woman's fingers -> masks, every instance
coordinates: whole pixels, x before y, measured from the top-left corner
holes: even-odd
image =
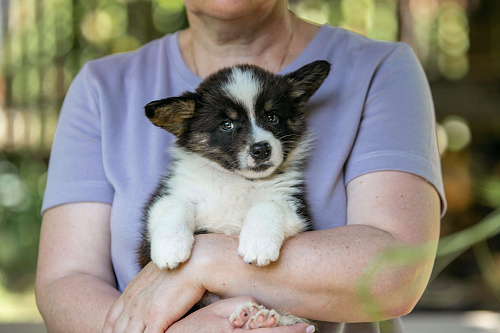
[[[152,323],[148,325],[143,332],[146,333],[163,333],[167,330],[159,323]]]
[[[205,290],[200,285],[193,277],[194,275],[186,271],[184,267],[180,267],[173,271],[161,270],[151,262],[133,279],[119,298],[112,306],[106,318],[102,333],[164,333],[167,328],[184,314],[202,297]]]
[[[112,333],[116,322],[120,316],[122,312],[124,307],[124,303],[122,298],[120,297],[112,306],[107,315],[103,329],[102,333]]]
[[[127,321],[125,319],[126,324],[125,326],[117,328],[116,332],[119,333],[123,332],[130,333],[141,333],[145,332],[145,326],[143,322],[139,320],[134,320],[132,317],[131,319]],[[160,332],[158,333],[162,333],[164,332]]]

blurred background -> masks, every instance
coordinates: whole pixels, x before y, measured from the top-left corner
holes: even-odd
[[[299,16],[316,23],[337,25],[375,39],[407,42],[413,47],[428,75],[435,101],[439,141],[448,206],[448,212],[442,223],[442,238],[434,275],[427,291],[408,321],[409,328],[419,322],[427,323],[426,333],[439,326],[440,318],[465,328],[464,332],[500,332],[500,211],[496,211],[500,206],[500,0],[290,0],[290,7]],[[16,332],[17,323],[41,323],[41,318],[36,309],[33,290],[41,216],[39,212],[45,185],[47,165],[60,107],[72,79],[86,61],[113,53],[131,51],[153,39],[187,26],[182,0],[0,0],[0,327],[1,332]],[[39,325],[33,325],[27,332],[43,332]]]

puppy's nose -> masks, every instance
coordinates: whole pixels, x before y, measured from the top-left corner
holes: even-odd
[[[254,144],[250,147],[250,152],[252,157],[256,160],[263,160],[269,157],[271,154],[272,149],[269,143],[264,141],[265,142],[258,142]]]

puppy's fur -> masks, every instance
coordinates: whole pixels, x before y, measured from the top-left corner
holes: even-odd
[[[173,133],[177,137],[171,151],[173,162],[168,173],[162,180],[144,209],[143,222],[143,237],[139,252],[139,262],[142,268],[152,260],[158,267],[172,269],[189,259],[195,234],[205,232],[214,233],[239,234],[239,253],[246,262],[264,267],[277,259],[284,240],[309,228],[309,216],[304,198],[303,168],[311,142],[302,108],[328,76],[330,65],[327,61],[316,61],[284,76],[276,75],[252,65],[241,65],[223,69],[206,78],[194,92],[187,92],[180,96],[152,102],[145,106],[146,114],[153,124]],[[240,320],[233,316],[232,323],[238,327]]]

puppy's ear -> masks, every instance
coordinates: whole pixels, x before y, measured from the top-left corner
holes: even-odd
[[[148,103],[145,107],[145,114],[153,124],[166,130],[177,136],[181,135],[185,130],[187,121],[193,117],[195,113],[196,97],[197,95],[193,93],[186,93],[179,97],[173,97],[155,101]]]
[[[331,66],[329,62],[321,60],[315,61],[304,66],[295,71],[284,76],[284,78],[293,84],[293,88],[290,96],[295,99],[300,103],[306,103],[317,90],[329,74]]]

